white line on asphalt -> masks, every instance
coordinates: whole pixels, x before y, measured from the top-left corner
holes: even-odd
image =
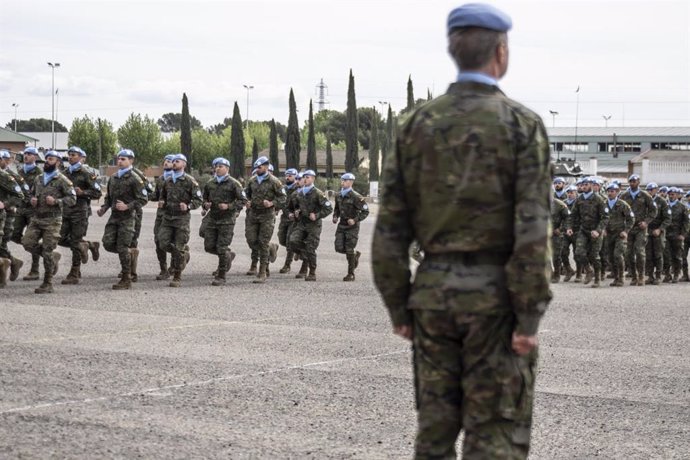
[[[164,386],[134,391],[110,396],[106,396],[76,400],[60,401],[35,404],[0,411],[0,415],[54,407],[101,402],[118,398],[145,395],[162,396],[161,392],[168,390],[173,390],[187,387],[207,385],[224,381],[234,380],[244,378],[256,377],[299,369],[304,369],[319,366],[338,364],[346,362],[365,360],[370,360],[384,357],[410,353],[410,349],[406,349],[392,352],[346,358],[342,358],[334,360],[309,363],[304,364],[273,369],[255,373],[235,374],[201,381]]]

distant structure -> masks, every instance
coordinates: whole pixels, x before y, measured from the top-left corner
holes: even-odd
[[[326,100],[326,95],[328,87],[324,82],[322,77],[319,83],[316,87],[318,90],[317,108],[317,112],[325,109],[327,104],[331,103]]]

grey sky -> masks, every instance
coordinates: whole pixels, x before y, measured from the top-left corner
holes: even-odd
[[[13,103],[19,103],[18,118],[51,117],[51,71],[48,61],[61,63],[54,76],[58,95],[58,120],[69,127],[73,118],[85,115],[106,118],[118,126],[133,112],[147,114],[156,119],[165,112],[180,112],[182,91],[188,93],[191,113],[208,126],[231,116],[234,100],[245,118],[247,93],[242,84],[251,84],[249,119],[287,121],[289,87],[295,88],[300,124],[306,118],[309,99],[317,97],[315,88],[321,77],[329,88],[330,109],[345,109],[348,71],[354,70],[358,106],[379,106],[378,101],[389,101],[397,112],[405,105],[407,76],[412,75],[416,97],[426,97],[427,87],[438,96],[455,77],[455,70],[445,51],[445,21],[448,11],[464,2],[440,0],[417,1],[393,0],[122,1],[0,0],[3,29],[0,39],[0,122],[3,126],[14,117]],[[558,111],[556,126],[575,125],[576,89],[580,85],[579,126],[604,126],[603,115],[612,116],[608,126],[690,126],[690,1],[584,1],[562,0],[534,1],[490,1],[510,14],[515,24],[510,34],[511,66],[500,87],[510,96],[532,107],[551,126],[550,110]]]

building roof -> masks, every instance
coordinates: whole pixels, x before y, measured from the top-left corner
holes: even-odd
[[[619,137],[661,137],[665,138],[680,137],[690,137],[690,127],[577,127],[577,137],[612,137],[614,134]],[[575,127],[547,127],[547,132],[550,137],[575,137]]]
[[[37,141],[37,139],[26,134],[19,133],[6,128],[0,127],[0,142],[33,142]]]
[[[641,163],[643,159],[676,162],[690,162],[690,150],[648,150],[631,159],[631,163]]]
[[[35,147],[42,147],[46,149],[50,149],[52,145],[51,138],[52,132],[34,132],[30,133],[21,133],[28,136],[33,136],[31,141]],[[60,151],[67,151],[69,147],[68,142],[69,132],[55,132],[55,150]]]

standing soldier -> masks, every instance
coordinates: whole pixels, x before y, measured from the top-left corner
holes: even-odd
[[[69,167],[64,171],[64,175],[72,182],[76,195],[76,205],[63,208],[63,217],[59,245],[70,248],[72,253],[72,263],[70,271],[66,278],[61,283],[65,285],[78,284],[81,276],[80,266],[88,261],[89,249],[100,243],[92,243],[84,241],[87,231],[89,217],[91,213],[91,199],[98,200],[102,194],[100,186],[97,181],[97,176],[94,171],[82,164],[82,159],[86,157],[86,153],[81,148],[73,146],[69,148],[68,153]],[[98,249],[91,249],[96,254]]]
[[[570,263],[570,247],[573,246],[573,254],[575,250],[575,237],[568,234],[566,228],[566,232],[563,236],[563,248],[561,252],[562,262],[562,266],[565,272],[564,282],[568,282],[575,274],[577,282],[581,281],[581,277],[582,271],[579,263],[575,261],[576,270],[573,270]],[[570,185],[566,190],[566,194],[567,198],[564,202],[568,208],[570,214],[572,213],[572,209],[577,198],[577,187],[574,185]],[[572,219],[570,219],[570,224],[574,235],[577,235],[578,229],[572,227]]]
[[[4,234],[6,226],[6,219],[13,219],[13,215],[8,217],[11,209],[24,199],[24,194],[21,187],[14,177],[4,170],[0,168],[0,238],[5,242]],[[6,246],[0,247],[0,288],[5,288],[7,279],[8,271],[13,264],[13,259]],[[11,156],[9,152],[5,150],[0,150],[0,159],[10,158]]]
[[[447,93],[413,110],[399,128],[395,154],[387,155],[381,181],[382,199],[372,246],[374,280],[390,313],[394,333],[414,342],[417,387],[418,429],[415,448],[417,458],[456,458],[455,445],[460,431],[464,429],[463,458],[526,458],[529,451],[538,326],[550,300],[549,279],[549,230],[551,183],[548,138],[544,125],[535,113],[503,94],[497,83],[507,72],[509,52],[507,34],[512,22],[506,14],[489,5],[473,3],[453,10],[448,19],[448,49],[460,71]],[[411,286],[408,251],[415,238],[425,255]]]
[[[681,201],[682,195],[682,190],[676,187],[671,187],[668,192],[669,200],[669,207],[671,211],[671,222],[667,229],[667,246],[669,247],[670,259],[670,264],[673,274],[672,279],[669,271],[663,281],[668,282],[677,283],[679,279],[682,264],[683,246],[685,237],[690,229],[690,220],[688,216],[688,210]]]
[[[28,194],[25,190],[26,202],[20,207],[15,217],[13,232],[11,240],[18,244],[22,244],[22,239],[25,228],[28,227],[30,221],[35,211],[29,200],[33,192],[33,188],[37,178],[43,174],[43,170],[35,163],[39,156],[37,148],[29,147],[23,151],[23,165],[18,169],[18,173],[29,188]],[[36,254],[32,254],[32,261],[29,273],[23,277],[23,280],[30,281],[39,279],[39,269],[40,255]],[[56,260],[59,261],[59,256]]]
[[[361,253],[355,249],[358,241],[360,222],[368,216],[369,212],[368,206],[364,198],[352,188],[356,177],[351,173],[346,173],[341,176],[341,189],[336,198],[336,202],[333,214],[333,224],[338,223],[335,236],[335,251],[341,254],[345,254],[348,262],[348,272],[342,281],[355,281],[355,276],[354,272],[357,267]]]
[[[303,261],[301,269],[296,278],[304,277],[305,281],[316,281],[317,256],[316,252],[319,245],[322,226],[322,220],[333,212],[332,205],[323,192],[314,186],[316,174],[312,169],[301,173],[305,184],[296,196],[296,204],[290,211],[294,216],[296,223],[291,233],[289,242],[293,252],[298,252],[301,256]],[[309,273],[305,274],[308,267]]]
[[[235,255],[230,249],[234,233],[235,221],[238,209],[244,206],[247,200],[241,185],[238,181],[229,175],[230,163],[226,158],[216,158],[214,162],[215,176],[205,184],[203,191],[203,207],[208,212],[206,226],[204,233],[204,251],[218,256],[218,265],[212,285],[217,286],[225,285],[226,280],[226,273],[230,268]]]
[[[647,242],[647,228],[657,215],[657,206],[650,194],[639,188],[640,178],[638,175],[634,174],[628,178],[629,185],[629,189],[621,194],[620,199],[629,204],[635,216],[636,221],[634,226],[629,235],[629,241],[627,258],[628,270],[632,276],[631,285],[635,286],[644,286],[645,282],[644,278],[645,268],[645,254]]]
[[[649,236],[646,247],[646,269],[648,278],[646,283],[656,285],[661,284],[661,275],[663,271],[664,261],[664,251],[666,243],[666,229],[670,223],[671,217],[671,212],[669,208],[668,203],[658,192],[659,186],[655,183],[651,182],[645,187],[652,197],[657,207],[657,214],[653,221],[649,223]]]
[[[141,178],[132,173],[132,164],[134,160],[134,151],[127,149],[123,149],[118,153],[117,158],[118,171],[109,178],[106,195],[104,203],[96,213],[100,217],[112,208],[111,215],[105,227],[102,241],[104,249],[109,252],[118,254],[121,267],[120,281],[111,287],[115,290],[125,290],[131,288],[131,281],[132,265],[136,265],[136,260],[138,256],[138,249],[131,247],[136,225],[136,210],[147,203],[147,191]]]
[[[581,265],[587,268],[584,284],[588,284],[594,278],[594,287],[598,287],[600,283],[602,266],[600,256],[603,240],[602,235],[608,220],[608,209],[604,199],[592,190],[593,178],[586,178],[582,185],[583,193],[577,200],[573,208],[572,214],[573,228],[580,228],[576,238],[575,258],[579,260]]]
[[[23,265],[23,261],[11,254],[8,244],[12,237],[15,218],[17,214],[17,210],[21,208],[27,199],[29,191],[29,185],[25,183],[23,178],[16,172],[9,168],[13,158],[11,152],[3,149],[0,153],[0,169],[10,175],[20,187],[21,196],[11,197],[5,202],[5,214],[6,216],[4,225],[2,229],[2,237],[0,241],[0,257],[6,258],[11,261],[9,279],[14,282],[18,277],[20,269]]]
[[[45,155],[46,161],[43,174],[35,179],[31,194],[30,202],[35,211],[21,242],[25,250],[33,255],[41,255],[44,260],[44,280],[40,287],[35,289],[35,294],[53,293],[52,279],[56,271],[58,258],[53,256],[60,253],[54,252],[60,237],[63,208],[76,205],[76,194],[71,182],[57,170],[61,157],[57,152],[50,150]]]
[[[625,267],[625,260],[626,244],[630,229],[632,228],[635,221],[635,216],[629,205],[617,196],[620,189],[617,184],[613,183],[608,185],[606,189],[608,197],[607,204],[609,219],[605,231],[606,237],[606,252],[611,268],[613,276],[613,281],[610,286],[619,287],[623,287],[623,278]]]
[[[172,176],[165,182],[158,206],[164,208],[165,212],[159,232],[159,243],[166,251],[171,253],[171,266],[173,270],[173,278],[169,285],[171,287],[179,287],[181,283],[181,275],[189,260],[189,249],[187,245],[190,237],[190,222],[191,218],[190,211],[202,205],[202,195],[198,183],[192,176],[185,173],[187,162],[186,156],[178,153],[174,156]]]
[[[298,172],[295,168],[290,168],[285,171],[285,184],[283,188],[286,195],[286,206],[284,206],[282,211],[278,231],[279,244],[285,247],[287,253],[284,265],[278,272],[282,274],[289,273],[291,268],[291,264],[294,254],[289,245],[289,239],[290,233],[294,225],[294,221],[289,218],[289,212],[287,208],[287,203],[289,203],[294,195],[299,189],[299,181],[297,180]]]
[[[165,211],[163,207],[158,206],[156,212],[156,216],[153,229],[155,249],[160,269],[160,273],[156,276],[156,280],[165,280],[169,279],[171,274],[168,268],[167,259],[167,252],[160,244],[159,236],[158,235]],[[173,162],[175,154],[169,154],[164,157],[163,164],[163,174],[156,179],[153,193],[149,197],[151,201],[159,202],[163,188],[167,179],[171,177]]]
[[[262,156],[255,161],[254,166],[257,170],[256,174],[249,179],[245,191],[248,200],[246,205],[247,209],[245,235],[249,247],[258,254],[259,262],[259,273],[254,283],[265,283],[268,271],[269,258],[273,258],[270,247],[270,242],[274,230],[276,214],[274,210],[284,208],[286,201],[286,194],[280,181],[268,172],[269,158]],[[256,273],[256,261],[252,258],[252,264],[247,274]]]
[[[553,269],[551,281],[557,284],[560,280],[562,264],[562,255],[564,243],[564,239],[568,230],[571,230],[570,217],[570,211],[567,205],[558,198],[552,197],[550,208],[551,212],[552,232],[552,261]]]

